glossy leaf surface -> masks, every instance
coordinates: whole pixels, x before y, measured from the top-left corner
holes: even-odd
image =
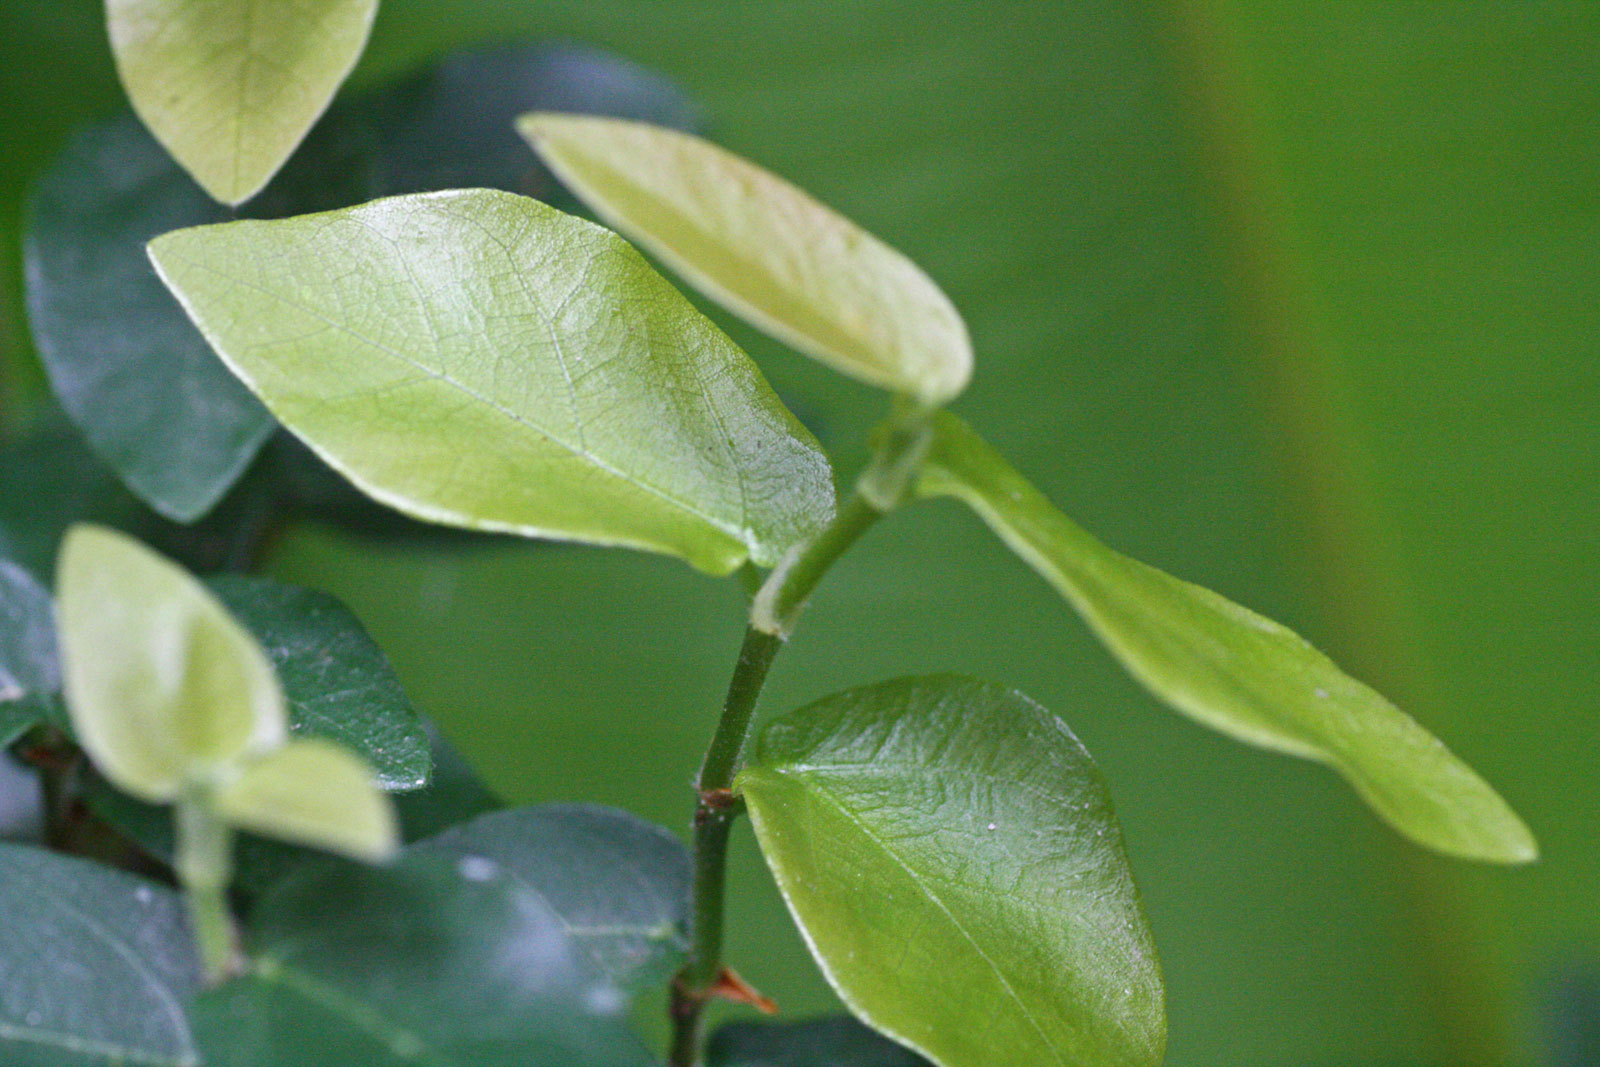
[[[201,997],[193,1009],[196,1035],[209,1067],[394,1067],[422,1063],[437,1067],[642,1067],[651,1060],[620,1019],[623,1000],[566,938],[561,922],[539,899],[488,865],[411,855],[390,868],[353,868],[341,865],[305,874],[265,899],[254,915],[250,974]]]
[[[50,595],[26,570],[7,559],[0,558],[0,707],[33,695],[54,693],[59,687],[59,668],[54,629],[54,613]]]
[[[18,1067],[99,1067],[110,1064],[197,1067],[200,1062],[184,1011],[183,1002],[200,984],[180,898],[171,890],[117,870],[36,849],[0,843],[0,1059]]]
[[[214,199],[235,206],[257,194],[289,157],[325,109],[362,52],[378,5],[376,0],[107,0],[108,26],[118,72],[136,112],[163,145]]]
[[[57,623],[66,700],[78,740],[102,772],[124,791],[153,802],[172,801],[185,781],[204,780],[246,757],[276,748],[288,729],[282,693],[261,647],[193,576],[128,537],[101,527],[77,526],[67,532],[58,569]]]
[[[626,121],[544,113],[525,116],[518,128],[558,176],[606,221],[654,253],[705,294],[785,342],[851,376],[936,404],[960,393],[971,374],[972,355],[965,325],[945,294],[912,261],[779,177],[715,145],[678,131]]]
[[[427,733],[383,653],[346,607],[330,595],[258,577],[230,575],[212,579],[207,583],[213,593],[257,637],[274,668],[288,703],[291,735],[330,739],[358,753],[372,764],[384,789],[396,791],[418,789],[426,783],[432,766]]]
[[[748,359],[615,235],[526,198],[486,190],[391,198],[351,210],[271,223],[243,222],[171,233],[150,245],[158,270],[223,357],[287,426],[366,492],[408,514],[449,525],[648,549],[681,556],[703,570],[724,574],[748,558],[769,564],[832,514],[829,466],[809,434],[783,407]]]
[[[957,497],[970,506],[1012,549],[1068,599],[1125,667],[1157,697],[1199,722],[1245,742],[1330,764],[1386,820],[1419,843],[1456,856],[1503,862],[1527,862],[1538,854],[1530,831],[1490,786],[1413,720],[1372,689],[1349,677],[1295,633],[1214,593],[1116,553],[1070,521],[959,419],[944,413],[939,418],[935,445],[920,483],[924,495]]]
[[[1014,690],[953,676],[902,679],[840,693],[777,720],[762,731],[751,763],[739,779],[765,857],[810,948],[840,996],[863,1021],[946,1067],[1040,1064],[1152,1067],[1162,1060],[1166,1028],[1159,966],[1108,793],[1088,753],[1062,722]]]
[[[683,843],[663,829],[619,810],[589,805],[548,805],[490,813],[458,826],[418,846],[417,850],[491,862],[520,886],[539,896],[560,918],[570,939],[589,953],[601,973],[624,989],[640,989],[666,981],[687,957],[691,860]]]
[[[928,1060],[881,1036],[852,1018],[840,1017],[785,1023],[732,1023],[713,1034],[707,1046],[707,1067],[927,1067]]]
[[[398,847],[398,824],[392,805],[380,788],[367,764],[344,748],[322,739],[299,739],[248,764],[239,775],[216,792],[217,814],[234,826],[277,839],[337,853],[359,860],[378,863],[392,857]]]

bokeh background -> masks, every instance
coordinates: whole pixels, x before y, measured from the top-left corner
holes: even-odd
[[[1600,1064],[1600,271],[1600,6],[1583,0],[1344,0],[1324,5],[1275,0],[387,0],[355,85],[374,83],[451,49],[492,40],[563,40],[603,48],[667,75],[693,100],[710,135],[800,183],[926,265],[970,321],[980,371],[958,408],[1068,511],[1115,546],[1282,619],[1397,699],[1498,786],[1541,836],[1545,857],[1531,869],[1484,869],[1423,854],[1377,824],[1328,772],[1229,743],[1161,709],[1122,675],[1056,598],[954,506],[922,505],[881,526],[829,579],[767,690],[769,713],[864,680],[950,669],[1013,683],[1068,719],[1102,763],[1118,802],[1169,980],[1172,1066]],[[665,559],[512,543],[476,550],[377,544],[306,524],[277,543],[271,571],[344,597],[386,647],[416,701],[509,798],[605,801],[681,829],[693,773],[739,639],[741,594]],[[26,419],[42,390],[21,308],[19,230],[24,192],[74,128],[121,107],[96,0],[0,0],[0,329],[6,418]],[[731,955],[739,969],[795,1016],[836,1009],[743,834],[736,863]],[[883,401],[720,317],[850,474]]]

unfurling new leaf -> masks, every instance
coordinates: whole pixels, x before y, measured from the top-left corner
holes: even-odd
[[[1216,594],[1114,552],[1065,517],[996,452],[954,415],[938,416],[935,443],[919,483],[923,496],[953,496],[965,502],[1016,552],[1068,600],[1130,673],[1156,696],[1191,718],[1247,743],[1323,762],[1340,772],[1381,816],[1412,839],[1439,851],[1468,858],[1511,863],[1532,861],[1538,848],[1528,829],[1492,788],[1429,733],[1374,690],[1351,678],[1295,633]]]
[[[101,527],[79,525],[67,532],[58,566],[58,630],[65,696],[77,738],[99,769],[118,787],[148,802],[173,802],[186,785],[206,783],[226,775],[242,762],[280,746],[288,734],[283,696],[269,662],[257,643],[192,575],[127,536]]]
[[[666,552],[713,573],[728,573],[749,558],[768,566],[832,517],[831,469],[815,441],[782,405],[747,357],[616,235],[524,197],[479,190],[392,198],[349,210],[271,222],[240,222],[169,233],[150,245],[155,266],[224,360],[294,433],[370,495],[416,517],[444,524]]]
[[[555,173],[603,219],[665,261],[703,293],[784,342],[850,376],[937,405],[960,393],[971,375],[972,355],[966,326],[944,293],[912,261],[776,175],[693,135],[637,122],[536,112],[520,120],[519,129]]]
[[[117,787],[148,802],[193,804],[230,825],[368,860],[384,859],[398,847],[394,811],[366,763],[342,749],[317,739],[289,740],[286,704],[273,669],[260,645],[195,577],[125,535],[100,527],[81,525],[67,531],[58,568],[58,630],[65,695],[75,735],[97,767]]]
[[[1165,1046],[1164,992],[1154,950],[1107,790],[1090,756],[1062,722],[1016,691],[951,675],[884,682],[832,696],[769,724],[739,781],[765,857],[813,953],[840,996],[863,1021],[946,1067],[994,1067],[1001,1064],[1155,1067]]]

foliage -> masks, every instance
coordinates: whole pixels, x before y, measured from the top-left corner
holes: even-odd
[[[1167,1025],[1160,969],[1107,787],[1089,754],[1062,721],[1013,689],[951,675],[906,679],[845,691],[775,719],[744,752],[765,676],[830,567],[878,520],[929,496],[955,496],[1072,603],[1131,674],[1176,709],[1239,740],[1332,764],[1379,814],[1425,846],[1471,858],[1518,864],[1536,856],[1532,835],[1491,788],[1411,719],[1276,623],[1111,551],[1070,521],[945,406],[968,384],[974,358],[960,314],[920,267],[775,175],[689,134],[633,121],[537,111],[515,125],[572,193],[718,303],[829,366],[893,394],[864,469],[843,501],[836,500],[830,460],[742,350],[619,236],[522,194],[484,189],[413,192],[403,140],[382,132],[472,101],[413,88],[319,117],[363,46],[374,4],[110,0],[111,41],[135,112],[188,176],[222,204],[280,196],[256,218],[225,222],[127,119],[79,140],[39,195],[29,247],[35,327],[62,405],[134,494],[202,536],[143,519],[54,464],[63,488],[38,515],[2,513],[0,576],[0,729],[40,764],[54,849],[0,848],[0,895],[17,933],[0,948],[0,973],[19,973],[24,996],[0,999],[0,1047],[56,1065],[119,1058],[190,1064],[642,1064],[659,1062],[626,1025],[632,996],[667,990],[673,1026],[669,1063],[908,1062],[970,1067],[1029,1062],[1147,1067],[1162,1060]],[[502,810],[426,729],[353,616],[326,596],[237,575],[202,581],[190,571],[250,563],[320,461],[378,503],[429,524],[662,553],[752,583],[748,629],[698,783],[693,850],[621,811],[576,807]],[[722,959],[728,837],[744,812],[811,952],[849,1010],[888,1043],[847,1022],[701,1033],[708,1001],[765,1002]],[[66,991],[42,960],[82,961],[116,955],[99,984]],[[115,299],[155,311],[162,336],[116,336]],[[255,461],[276,423],[305,447],[285,462]],[[51,600],[31,567],[63,532]],[[189,568],[92,519],[109,519],[171,547]],[[78,788],[89,808],[53,803]],[[147,238],[152,274],[133,256]],[[150,168],[113,182],[133,159]]]

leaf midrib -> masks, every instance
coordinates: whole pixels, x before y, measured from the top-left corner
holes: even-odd
[[[925,885],[914,869],[885,841],[872,831],[860,817],[829,791],[813,783],[808,792],[831,805],[904,872],[912,885],[929,900],[988,967],[1004,991],[1055,1058],[1060,1067],[1072,1067],[1065,1056],[1047,1034],[1000,968],[936,893]],[[802,782],[808,781],[804,774],[792,772],[791,768],[775,767],[771,771],[781,776],[788,775]]]
[[[449,375],[418,362],[406,354],[358,333],[354,329],[334,321],[310,308],[256,284],[179,253],[168,252],[188,266],[206,271],[226,281],[255,291],[311,317],[333,330],[401,362],[431,379],[454,389],[576,457],[588,462],[603,472],[656,498],[711,526],[748,549],[748,545],[742,535],[749,522],[748,516],[741,516],[742,528],[732,529],[725,523],[662,489],[626,473],[584,448],[572,444],[536,425],[524,416],[485,396]]]

